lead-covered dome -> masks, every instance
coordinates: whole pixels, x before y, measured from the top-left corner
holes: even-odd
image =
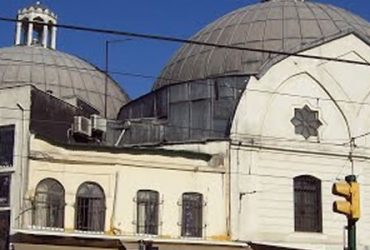
[[[190,39],[210,43],[232,45],[242,47],[272,50],[295,52],[346,34],[353,32],[366,38],[370,37],[370,25],[365,20],[342,9],[329,5],[317,3],[310,1],[274,0],[245,7],[232,12],[220,18],[203,29]],[[163,70],[153,88],[155,89],[172,83],[217,76],[247,74],[260,75],[281,57],[265,53],[231,50],[190,44],[186,44],[176,53]]]
[[[105,104],[105,73],[83,60],[74,56],[61,52],[39,46],[15,46],[0,49],[0,87],[22,84],[31,84],[42,90],[50,93],[59,98],[67,100],[74,98],[78,98],[104,114]],[[115,81],[108,77],[107,106],[107,113],[109,118],[115,118],[120,108],[128,102],[128,97]]]

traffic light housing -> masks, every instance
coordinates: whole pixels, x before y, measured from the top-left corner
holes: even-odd
[[[360,198],[359,183],[356,182],[356,177],[352,175],[346,177],[346,181],[334,183],[332,189],[332,194],[344,197],[347,200],[337,201],[333,202],[333,211],[339,213],[346,215],[348,219],[354,220],[358,220],[360,217]]]

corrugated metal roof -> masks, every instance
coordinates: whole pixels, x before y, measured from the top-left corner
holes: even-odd
[[[353,31],[365,37],[370,37],[370,24],[359,17],[339,8],[329,5],[308,1],[274,0],[248,6],[234,11],[220,18],[203,29],[190,39],[203,42],[271,50],[286,51],[299,51],[314,43],[317,44]],[[154,89],[176,82],[207,78],[213,76],[234,74],[262,74],[276,62],[276,57],[266,53],[230,50],[196,45],[192,44],[186,44],[176,53],[163,70],[153,88]]]
[[[230,76],[201,80],[169,85],[150,93],[123,106],[118,115],[118,119],[122,121],[130,121],[130,126],[124,134],[121,141],[120,146],[129,145],[133,145],[178,143],[224,139],[228,138],[233,117],[240,97],[249,79],[248,76]]]

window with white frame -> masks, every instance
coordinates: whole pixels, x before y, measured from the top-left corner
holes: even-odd
[[[159,192],[152,190],[138,190],[136,199],[137,209],[137,233],[144,234],[151,234],[156,235],[158,234],[159,220]]]
[[[40,227],[60,228],[64,228],[64,221],[65,199],[65,192],[63,186],[57,181],[51,178],[47,178],[39,182],[36,188],[35,198],[33,205],[33,224]]]
[[[203,210],[204,204],[203,195],[200,193],[192,192],[182,193],[182,204],[181,202],[182,207],[181,230],[181,236],[186,237],[202,237],[203,227]]]

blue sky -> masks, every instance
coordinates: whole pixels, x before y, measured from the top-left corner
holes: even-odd
[[[45,0],[41,2],[51,8],[58,16],[59,23],[145,33],[150,33],[187,38],[212,21],[235,9],[258,2],[260,0],[108,0]],[[153,76],[157,76],[165,64],[181,45],[174,43],[134,39],[130,41],[112,44],[110,48],[110,59],[109,66],[112,71],[125,72]],[[100,68],[104,68],[104,48],[105,40],[116,39],[124,39],[124,37],[115,37],[106,35],[59,29],[58,38],[58,49],[62,51],[82,57]],[[113,75],[131,97],[135,98],[149,91],[155,79],[141,78],[117,75]],[[332,4],[346,9],[370,21],[370,0],[320,0],[319,2]],[[15,17],[17,10],[36,2],[29,0],[0,0],[0,17]],[[14,24],[0,22],[0,47],[12,46],[14,37]]]

